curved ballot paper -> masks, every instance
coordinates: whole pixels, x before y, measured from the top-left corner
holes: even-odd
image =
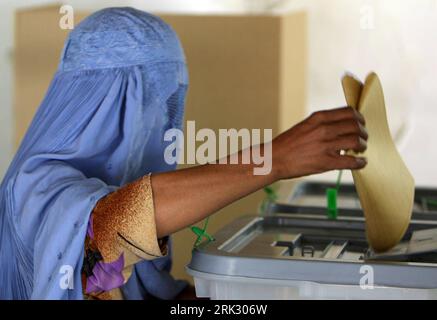
[[[365,118],[369,137],[367,150],[362,154],[369,160],[365,169],[352,171],[354,181],[365,217],[366,223],[366,232],[369,243],[375,252],[381,252],[391,249],[402,239],[408,227],[411,217],[414,200],[414,179],[402,159],[391,136],[388,124],[382,87],[378,77],[374,72],[367,76],[364,84],[351,75],[345,75],[342,80],[343,89],[348,105],[358,110]]]

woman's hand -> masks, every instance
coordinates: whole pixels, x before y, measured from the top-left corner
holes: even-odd
[[[356,152],[362,152],[366,150],[368,137],[363,116],[354,109],[350,107],[344,107],[342,108],[316,112],[300,123],[285,132],[274,139],[272,143],[273,169],[278,180],[279,179],[294,178],[307,175],[314,174],[336,169],[362,169],[367,163],[365,158],[341,154],[341,150],[353,150]]]

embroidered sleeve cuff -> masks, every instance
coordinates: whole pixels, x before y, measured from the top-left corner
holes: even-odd
[[[161,257],[167,254],[167,238],[158,240],[157,236],[152,188],[149,174],[125,186],[101,199],[98,203],[93,212],[93,226],[95,242],[105,261],[110,262],[115,260],[124,252],[126,260],[126,266],[137,262],[142,259],[148,260]],[[137,261],[132,261],[132,254],[138,258]]]

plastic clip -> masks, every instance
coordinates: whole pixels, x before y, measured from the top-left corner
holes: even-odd
[[[338,192],[340,188],[342,174],[342,170],[340,170],[338,174],[338,175],[335,188],[329,188],[326,190],[327,208],[327,215],[329,219],[333,219],[333,220],[337,219],[338,215],[338,209],[337,202]]]
[[[204,238],[209,242],[212,241],[214,241],[214,238],[206,232],[209,220],[209,216],[205,219],[205,223],[203,229],[199,227],[195,226],[192,226],[191,229],[193,233],[197,236],[197,238],[195,242],[194,247],[198,247]]]

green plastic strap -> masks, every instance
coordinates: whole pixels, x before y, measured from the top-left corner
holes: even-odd
[[[327,208],[327,215],[329,219],[337,219],[338,215],[338,209],[337,200],[338,194],[340,187],[341,183],[342,171],[341,169],[337,177],[336,186],[335,188],[329,188],[326,190]]]
[[[259,208],[259,213],[261,214],[265,214],[267,209],[268,204],[277,200],[278,198],[278,196],[272,186],[267,186],[263,188],[264,192],[266,195]]]
[[[431,205],[436,206],[437,206],[437,200],[429,199],[425,199],[426,202]]]
[[[272,186],[268,186],[264,187],[264,192],[266,193],[267,197],[269,200],[273,200],[273,201],[277,199],[278,197],[275,191]]]
[[[327,215],[329,219],[337,219],[338,214],[337,201],[337,189],[335,188],[329,188],[326,190],[327,204]]]
[[[207,227],[209,222],[209,218],[208,216],[205,220],[205,223],[203,229],[199,227],[195,226],[192,226],[191,229],[193,233],[197,236],[194,246],[195,247],[199,246],[202,241],[204,238],[209,242],[214,240],[214,238],[206,232]]]

